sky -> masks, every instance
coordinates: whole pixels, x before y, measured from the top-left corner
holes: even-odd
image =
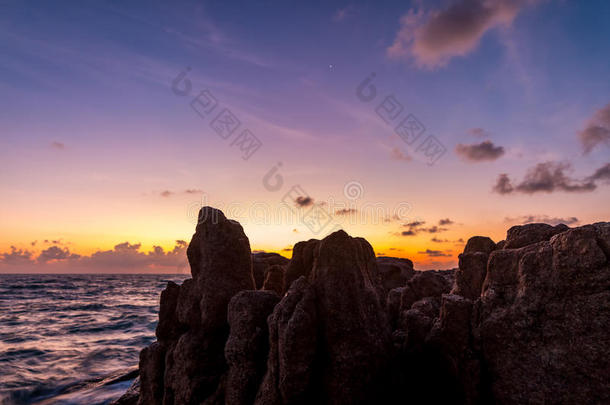
[[[339,228],[370,241],[378,255],[409,257],[418,269],[453,268],[469,236],[484,235],[502,241],[509,226],[533,222],[564,223],[572,227],[610,219],[610,2],[557,0],[441,0],[382,2],[293,2],[279,1],[235,2],[0,1],[0,142],[0,272],[189,272],[184,251],[193,233],[201,205],[215,206],[243,225],[253,250],[275,251],[288,257],[297,241],[323,237]]]

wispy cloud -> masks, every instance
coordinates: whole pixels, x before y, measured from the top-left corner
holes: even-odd
[[[579,138],[585,154],[589,153],[599,145],[610,145],[610,103],[604,107],[596,111],[594,115],[588,121],[584,129],[578,133]]]
[[[572,225],[578,224],[581,221],[576,217],[552,217],[545,215],[524,215],[517,217],[506,217],[505,220],[506,223],[515,224],[545,223],[549,224],[554,226],[559,224]]]
[[[387,50],[387,55],[391,58],[413,58],[419,67],[434,68],[445,66],[453,57],[464,56],[475,50],[483,36],[492,29],[503,26],[510,26],[521,10],[527,5],[536,2],[533,0],[458,0],[441,9],[435,9],[425,12],[421,9],[412,9],[400,19],[401,26],[392,44]]]

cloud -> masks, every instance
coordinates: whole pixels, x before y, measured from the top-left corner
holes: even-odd
[[[299,207],[307,207],[313,205],[314,199],[308,196],[304,197],[302,196],[298,196],[295,201],[295,205]]]
[[[454,224],[454,221],[453,221],[448,218],[443,219],[439,220],[439,225],[443,226],[447,225],[451,225]]]
[[[601,144],[610,145],[610,103],[601,109],[596,111],[592,118],[589,119],[584,130],[580,131],[578,135],[585,154],[589,153],[596,147]]]
[[[434,234],[444,232],[449,229],[441,227],[435,225],[427,228],[422,226],[425,225],[425,221],[414,221],[409,223],[403,224],[403,227],[409,228],[405,231],[400,232],[400,236],[414,236],[420,233],[429,233]],[[438,222],[445,221],[442,220]]]
[[[11,252],[0,253],[0,263],[3,263],[11,265],[15,265],[28,264],[32,262],[33,253],[27,250],[18,249],[14,246],[10,246]]]
[[[445,243],[450,242],[446,239],[440,239],[436,237],[433,237],[431,240],[431,242],[438,243]]]
[[[425,251],[421,251],[417,252],[420,254],[424,254],[430,257],[451,257],[452,255],[448,253],[443,253],[442,251],[436,250],[426,249]]]
[[[400,148],[396,147],[395,147],[391,150],[390,155],[391,159],[395,160],[408,162],[412,161],[412,157],[409,155],[404,153]]]
[[[596,171],[593,175],[588,178],[593,181],[598,181],[600,180],[606,182],[606,183],[610,183],[610,163],[607,163],[607,164],[603,166],[596,170]]]
[[[181,270],[187,267],[186,250],[188,243],[182,240],[177,240],[172,250],[166,251],[161,246],[153,246],[152,250],[145,252],[140,251],[142,245],[126,242],[115,245],[113,249],[97,251],[88,256],[73,253],[67,248],[55,245],[41,251],[36,258],[32,251],[17,249],[12,245],[10,252],[0,253],[0,270],[23,271],[23,265],[28,265],[27,271],[68,273],[69,272],[102,272],[106,273],[143,272],[166,272],[177,269]]]
[[[283,248],[282,251],[285,252],[289,252],[293,250],[293,248],[291,247],[285,247],[287,248]]]
[[[545,223],[549,224],[554,226],[559,224],[572,225],[578,224],[581,221],[576,217],[568,217],[564,218],[556,217],[550,217],[546,215],[523,215],[515,218],[507,217],[505,218],[505,222],[515,224]]]
[[[177,192],[169,190],[160,191],[159,196],[167,198],[177,194],[187,194],[189,195],[203,193],[203,190],[199,189],[185,189],[185,190],[181,192]]]
[[[40,263],[46,263],[51,261],[72,260],[80,258],[80,255],[74,254],[71,253],[68,248],[62,248],[58,246],[54,245],[42,251],[36,260]]]
[[[467,132],[471,135],[475,137],[487,137],[489,136],[489,132],[488,132],[482,128],[476,127],[478,128],[472,128]]]
[[[488,31],[501,26],[510,26],[520,11],[527,5],[536,2],[532,0],[456,0],[443,9],[437,9],[427,12],[412,9],[399,20],[401,26],[392,44],[387,50],[388,57],[398,59],[413,58],[419,67],[434,68],[445,66],[453,57],[464,56],[475,50],[481,39]]]
[[[558,191],[574,193],[590,192],[596,189],[596,185],[593,179],[578,180],[569,177],[565,172],[571,170],[571,164],[563,162],[543,162],[527,170],[524,180],[514,186],[507,174],[500,174],[492,190],[503,195],[514,193],[533,194],[541,192],[552,193]]]
[[[501,157],[506,152],[502,146],[496,146],[490,141],[487,140],[477,144],[466,145],[462,144],[458,144],[455,149],[456,154],[465,161],[472,162],[493,161]]]
[[[65,144],[60,142],[55,141],[51,143],[51,147],[55,149],[61,150],[65,149]]]
[[[344,216],[357,213],[358,211],[357,209],[353,208],[343,208],[345,209],[340,209],[336,211],[335,210],[335,215]]]

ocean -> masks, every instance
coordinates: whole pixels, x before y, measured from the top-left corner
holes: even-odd
[[[189,275],[38,275],[0,275],[0,405],[38,404],[86,404],[91,405],[106,404],[116,399],[129,387],[134,378],[127,373],[136,369],[140,350],[155,340],[154,332],[158,318],[159,297],[168,280],[181,283]]]

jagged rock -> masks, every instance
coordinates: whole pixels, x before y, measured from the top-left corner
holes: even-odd
[[[316,350],[318,345],[317,320],[315,293],[303,275],[291,285],[287,293],[277,305],[268,319],[270,347],[266,373],[256,398],[255,405],[298,404],[316,403],[322,398],[321,394],[312,389],[315,377],[314,370],[317,355]]]
[[[440,297],[425,297],[414,303],[410,308],[403,311],[400,316],[398,325],[398,329],[405,332],[405,340],[403,343],[407,349],[412,349],[421,346],[425,341],[428,334],[433,325],[435,319],[439,316],[440,306]]]
[[[452,278],[449,278],[446,273],[431,271],[420,271],[407,282],[406,288],[403,292],[401,299],[401,309],[402,311],[410,309],[413,304],[414,303],[426,297],[439,297],[443,294],[449,292],[451,288],[451,282]]]
[[[179,319],[175,316],[180,288],[176,283],[169,281],[166,288],[161,292],[159,315],[159,321],[156,328],[156,333],[157,339],[161,341],[177,337],[182,332],[182,328],[179,323]]]
[[[163,385],[165,366],[166,347],[158,342],[154,342],[149,346],[143,349],[140,354],[139,368],[140,376],[140,391],[138,405],[153,405],[162,404],[163,395],[164,389]]]
[[[474,300],[480,296],[483,282],[486,276],[488,258],[490,253],[496,248],[496,244],[492,240],[488,238],[476,236],[477,237],[470,238],[465,248],[463,253],[459,255],[459,267],[455,274],[455,281],[451,293],[459,295]]]
[[[532,223],[530,224],[515,226],[511,227],[507,232],[507,237],[504,245],[504,249],[512,249],[519,248],[539,242],[544,241],[548,241],[554,235],[565,231],[569,229],[569,227],[563,224],[553,226],[543,223]]]
[[[292,257],[287,267],[285,275],[285,282],[286,288],[289,288],[292,283],[297,279],[302,276],[308,277],[313,267],[314,257],[314,252],[320,241],[316,239],[312,239],[296,243],[293,248]]]
[[[610,387],[607,383],[610,354],[610,223],[601,223],[575,228],[534,224],[509,229],[505,245],[480,237],[470,239],[462,253],[458,270],[416,272],[402,287],[386,290],[403,277],[402,270],[383,268],[390,260],[377,260],[369,243],[339,230],[320,241],[312,240],[295,245],[294,257],[286,269],[286,295],[278,282],[282,267],[269,267],[265,289],[256,291],[250,261],[249,243],[240,226],[215,210],[202,214],[206,219],[200,224],[188,250],[193,276],[180,286],[169,282],[161,297],[160,318],[156,333],[158,341],[141,351],[139,405],[228,404],[286,405],[298,404],[451,403],[479,404],[564,403],[585,404],[610,403]]]
[[[225,404],[230,405],[244,405],[253,403],[266,369],[266,361],[269,349],[268,344],[268,335],[267,318],[281,298],[273,291],[241,291],[230,300],[228,311],[228,320],[230,328],[230,333],[224,351],[228,366],[228,371],[225,386]]]
[[[137,377],[124,394],[120,398],[115,401],[111,402],[110,405],[136,405],[138,402],[140,394],[140,379],[141,378]]]
[[[376,259],[379,273],[383,287],[388,292],[392,289],[405,286],[407,281],[415,274],[412,261],[408,259],[388,257],[383,256]]]
[[[610,386],[606,383],[610,366],[610,276],[609,258],[600,240],[608,243],[609,222],[569,230],[554,236],[549,240],[513,250],[496,251],[491,254],[481,302],[480,319],[477,332],[480,336],[483,357],[487,366],[492,394],[497,402],[512,404],[528,402],[545,403],[608,403],[610,399]]]
[[[489,254],[498,247],[496,245],[491,238],[480,236],[474,236],[469,239],[464,249],[464,253],[469,253],[482,252],[486,254]]]
[[[290,261],[290,260],[284,257],[277,253],[267,252],[256,252],[252,253],[253,275],[255,280],[256,288],[261,289],[263,285],[267,271],[271,266],[276,265],[286,267]]]
[[[224,347],[228,336],[227,307],[230,299],[241,290],[251,290],[255,288],[253,277],[249,242],[238,222],[227,219],[219,210],[204,206],[200,212],[200,220],[187,251],[193,279],[187,280],[179,287],[171,282],[162,294],[159,325],[157,332],[159,342],[142,351],[140,359],[142,390],[139,404],[185,404],[200,403],[217,392],[227,367],[224,355]]]
[[[388,320],[392,329],[392,330],[396,329],[396,324],[400,315],[402,295],[406,288],[407,287],[400,287],[391,290],[388,292],[386,300],[386,312],[388,315]]]
[[[277,265],[273,265],[268,268],[263,285],[262,290],[266,290],[273,291],[280,296],[284,295],[285,289],[285,270],[283,266]]]
[[[391,343],[389,325],[378,294],[378,275],[374,252],[370,244],[362,238],[352,238],[343,231],[337,231],[321,241],[317,250],[311,277],[316,294],[317,312],[321,326],[320,335],[325,344],[324,351],[327,357],[324,362],[326,366],[322,371],[323,389],[330,403],[340,404],[353,402],[357,398],[372,400],[371,395],[375,394],[375,379],[388,362],[389,350]]]

